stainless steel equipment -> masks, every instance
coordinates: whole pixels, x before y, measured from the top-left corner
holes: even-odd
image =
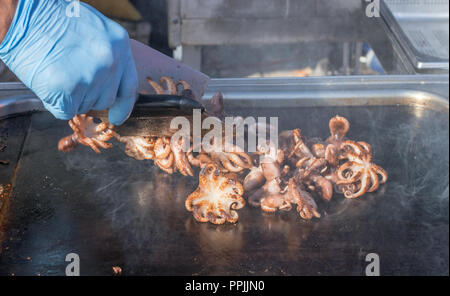
[[[364,7],[361,0],[318,0],[314,1],[306,0],[248,0],[244,1],[234,0],[194,0],[190,1],[168,0],[169,46],[174,49],[178,48],[182,61],[196,69],[201,69],[202,59],[202,47],[213,45],[248,44],[283,44],[303,42],[332,41],[347,42],[360,40],[363,34]]]
[[[303,55],[296,56],[296,60],[309,61],[316,58],[314,65],[322,59],[327,59],[336,63],[336,51],[342,56],[341,67],[336,75],[360,74],[361,47],[363,42],[369,43],[383,66],[386,74],[448,73],[449,23],[448,0],[419,0],[415,1],[397,0],[380,0],[381,18],[367,15],[368,1],[358,0],[321,1],[298,0],[254,1],[195,0],[191,1],[168,0],[169,43],[176,53],[177,57],[197,69],[208,63],[202,63],[202,58],[208,58],[216,61],[221,59],[213,55],[220,50],[210,46],[250,45],[255,47],[270,44],[276,45],[297,43]],[[319,49],[330,48],[331,53],[318,59],[312,53],[308,53],[308,46]],[[268,56],[273,55],[268,48],[260,64],[273,62]],[[337,72],[331,66],[330,72]]]
[[[120,266],[125,275],[362,275],[366,265],[365,254],[375,252],[381,256],[383,275],[448,275],[449,199],[449,120],[448,75],[415,75],[411,76],[342,77],[293,79],[240,79],[212,80],[205,99],[218,90],[224,92],[226,111],[229,115],[279,117],[280,129],[301,128],[306,136],[328,136],[328,119],[338,113],[351,121],[350,137],[371,143],[374,150],[374,160],[388,171],[389,181],[376,192],[357,200],[346,200],[337,194],[330,204],[322,205],[323,219],[303,222],[294,211],[286,213],[264,214],[259,209],[248,206],[239,211],[239,224],[217,226],[197,223],[184,208],[184,198],[196,188],[197,179],[163,173],[149,161],[139,161],[126,157],[120,146],[97,155],[84,146],[69,154],[57,153],[57,141],[71,131],[65,122],[54,120],[48,112],[37,112],[0,121],[0,128],[6,125],[8,145],[1,158],[11,157],[7,172],[0,171],[0,182],[13,184],[13,190],[3,209],[5,220],[0,229],[0,275],[20,274],[62,275],[66,268],[65,256],[74,251],[83,259],[82,275],[112,275],[112,266]]]
[[[381,13],[386,23],[390,33],[399,45],[399,50],[398,55],[403,55],[407,59],[403,61],[409,64],[407,67],[418,73],[430,73],[448,72],[449,66],[449,4],[448,0],[427,1],[427,0],[408,1],[388,0],[383,0],[381,8]]]

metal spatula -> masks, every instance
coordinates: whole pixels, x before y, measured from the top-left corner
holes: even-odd
[[[178,130],[170,129],[170,123],[175,117],[182,116],[188,119],[192,125],[193,111],[196,109],[202,113],[206,110],[201,103],[187,96],[165,95],[140,95],[138,100],[129,119],[123,125],[119,126],[114,129],[120,136],[141,136],[170,137]],[[108,123],[108,110],[103,111],[90,111],[88,115],[102,120],[103,122]]]
[[[170,130],[170,123],[172,119],[178,116],[185,116],[192,120],[193,109],[205,110],[203,106],[193,98],[202,98],[210,80],[208,76],[185,65],[180,62],[161,53],[144,44],[134,40],[129,40],[135,61],[139,80],[139,92],[141,94],[129,119],[121,126],[115,129],[121,136],[170,136],[175,132]],[[147,76],[155,81],[159,81],[162,76],[166,76],[171,77],[174,81],[183,80],[187,82],[191,87],[189,95],[182,96],[166,95],[155,95],[153,89],[147,81]],[[108,122],[108,113],[106,109],[103,111],[90,111],[87,115],[98,118],[105,122]]]
[[[188,82],[195,98],[201,98],[206,90],[210,80],[208,76],[187,66],[180,62],[159,52],[144,44],[131,39],[130,43],[135,61],[139,79],[139,92],[143,94],[152,94],[154,91],[145,78],[149,77],[155,81],[159,81],[162,76],[166,76],[171,77],[174,81],[183,80]]]

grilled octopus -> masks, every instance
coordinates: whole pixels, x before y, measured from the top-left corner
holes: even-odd
[[[214,224],[224,224],[225,222],[236,223],[239,217],[236,211],[244,207],[245,201],[242,196],[244,192],[242,185],[237,179],[236,175],[223,173],[217,164],[210,163],[204,166],[200,172],[198,188],[186,198],[185,205],[187,210],[193,213],[195,219],[200,222],[210,222]]]
[[[225,173],[240,173],[251,167],[251,160],[247,153],[235,145],[231,145],[230,151],[225,151],[220,147],[225,147],[225,143],[219,147],[218,143],[213,143],[213,149],[207,153],[203,151],[194,154],[192,147],[186,151],[186,141],[184,137],[174,140],[168,137],[122,136],[115,132],[113,126],[108,126],[104,123],[95,124],[93,118],[86,115],[78,115],[68,123],[75,133],[63,139],[59,143],[58,147],[60,151],[68,152],[72,150],[79,144],[91,147],[95,152],[100,153],[100,148],[107,149],[111,148],[113,144],[106,142],[114,138],[125,145],[125,154],[139,160],[152,160],[160,169],[169,174],[177,172],[186,176],[195,176],[194,167],[202,167],[200,178],[201,188],[189,197],[193,207],[187,207],[190,203],[186,200],[186,207],[194,213],[194,218],[201,222],[208,221],[218,224],[237,221],[238,217],[234,210],[244,206],[245,202],[239,197],[244,193],[238,180]],[[189,84],[184,81],[174,82],[170,77],[162,77],[160,84],[147,77],[148,83],[152,86],[157,94],[180,94],[186,96],[192,96]],[[223,111],[223,96],[219,93],[213,96],[210,105],[210,113],[217,115]],[[217,177],[210,172],[213,168],[221,177]],[[234,197],[229,191],[230,188],[236,192]],[[228,205],[231,200],[232,204]]]
[[[357,198],[363,195],[367,192],[373,192],[378,189],[379,185],[385,183],[388,177],[385,170],[372,162],[372,151],[371,146],[365,142],[346,141],[342,143],[342,148],[344,151],[339,158],[347,161],[337,168],[337,185],[354,185],[346,188],[354,188],[354,190],[344,190],[343,194],[347,198]]]
[[[86,146],[88,146],[97,153],[101,153],[99,148],[108,149],[112,147],[112,144],[106,142],[113,138],[114,134],[112,131],[113,126],[108,126],[104,123],[96,124],[94,122],[94,118],[90,117],[86,115],[76,115],[73,119],[69,121],[69,125],[74,132],[73,134],[60,140],[58,144],[58,150],[65,152],[69,152],[76,148],[80,144]]]
[[[280,147],[274,154],[275,149],[272,147],[271,157],[263,157],[258,165],[253,166],[245,178],[243,185],[250,205],[257,206],[266,212],[274,212],[278,210],[287,211],[291,210],[293,205],[297,205],[297,211],[303,219],[308,220],[321,217],[315,199],[315,195],[325,201],[329,201],[335,193],[341,193],[347,198],[357,198],[368,192],[373,192],[383,183],[387,182],[387,174],[385,170],[372,162],[372,150],[370,145],[364,142],[356,142],[346,139],[346,135],[350,127],[348,120],[340,116],[336,116],[329,121],[330,136],[325,142],[318,139],[306,139],[302,134],[300,129],[296,129],[282,132],[279,137]]]
[[[209,156],[203,155],[197,158],[193,155],[192,150],[186,151],[182,149],[185,145],[183,138],[176,142],[167,137],[142,137],[138,136],[124,137],[115,132],[113,126],[107,126],[105,123],[95,124],[93,118],[86,115],[77,115],[68,123],[75,133],[61,140],[58,145],[59,151],[69,152],[75,148],[80,144],[91,147],[95,152],[100,153],[100,148],[107,149],[111,148],[113,144],[106,142],[114,138],[119,142],[125,143],[125,153],[129,156],[139,160],[150,159],[162,170],[170,174],[178,172],[186,176],[193,176],[194,172],[192,166],[199,166],[203,164],[220,161],[229,171],[238,172],[242,171],[249,165],[244,162],[249,158],[243,151],[231,153],[219,151],[213,153]],[[159,84],[148,77],[147,82],[152,86],[157,94],[166,94],[192,96],[192,92],[188,83],[181,80],[176,83],[169,77],[163,76]],[[211,107],[214,113],[220,112],[223,108],[223,96],[219,93],[214,95],[211,101]]]
[[[346,118],[339,116],[334,117],[329,121],[330,137],[324,141],[317,139],[306,139],[299,129],[284,131],[279,136],[280,148],[272,145],[259,146],[257,152],[249,155],[241,148],[231,144],[231,151],[224,151],[225,143],[211,143],[212,150],[195,152],[184,136],[174,140],[169,137],[123,137],[114,131],[114,127],[103,123],[96,124],[93,118],[86,115],[77,115],[68,123],[75,133],[59,141],[58,147],[60,151],[69,152],[79,144],[87,146],[97,153],[112,147],[110,140],[114,139],[125,145],[125,154],[139,160],[152,160],[160,169],[169,174],[178,173],[187,176],[195,176],[196,167],[200,168],[198,188],[185,200],[186,209],[191,212],[197,221],[218,224],[238,222],[238,215],[236,211],[245,206],[244,191],[250,205],[260,207],[264,212],[289,211],[295,206],[300,217],[305,220],[321,217],[315,197],[328,202],[336,192],[342,194],[347,198],[359,198],[367,192],[374,192],[382,184],[386,182],[388,177],[385,170],[372,162],[372,149],[369,143],[352,141],[346,138],[350,125]],[[147,79],[157,94],[181,94],[187,96],[192,96],[189,84],[184,81],[175,82],[168,77],[162,77],[160,83]],[[221,94],[215,94],[211,101],[210,114],[220,114],[223,110],[223,98]]]

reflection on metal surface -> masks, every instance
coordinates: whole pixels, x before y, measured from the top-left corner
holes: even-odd
[[[0,274],[64,274],[66,253],[76,252],[83,261],[80,272],[85,275],[110,275],[112,266],[120,266],[127,275],[313,275],[362,274],[365,255],[375,250],[382,258],[383,275],[448,274],[448,191],[448,99],[411,87],[414,91],[392,91],[400,105],[334,106],[318,102],[317,107],[291,108],[303,104],[302,99],[323,98],[324,83],[314,85],[314,78],[307,93],[301,83],[272,86],[260,82],[239,85],[220,82],[230,97],[229,113],[238,116],[280,116],[280,130],[302,127],[306,136],[314,135],[324,137],[329,133],[325,122],[337,114],[347,117],[352,124],[351,137],[372,143],[375,152],[374,157],[389,173],[390,181],[377,192],[362,199],[349,201],[338,197],[324,208],[323,219],[304,223],[295,212],[266,215],[259,210],[248,206],[241,210],[239,224],[218,226],[196,223],[184,206],[184,200],[196,187],[198,180],[177,175],[167,176],[149,162],[127,158],[120,146],[98,155],[83,147],[70,154],[56,153],[56,143],[67,131],[66,124],[45,113],[33,114],[14,189],[14,198],[10,199],[8,225],[0,229],[0,236],[4,236],[0,258]],[[335,99],[327,88],[326,97],[331,102],[346,102],[337,90]],[[372,100],[389,101],[388,89],[380,96],[372,89]],[[290,107],[268,108],[264,102],[279,100],[279,104]],[[349,101],[357,103],[358,88]],[[248,98],[246,106],[239,103],[242,98]],[[222,87],[214,82],[211,90]],[[333,80],[337,89],[343,84]],[[290,93],[286,101],[280,98]],[[416,115],[419,104],[421,116]],[[276,91],[267,91],[273,86]],[[24,261],[29,256],[34,260]],[[428,106],[437,107],[438,112]]]
[[[296,106],[346,106],[351,105],[355,106],[364,105],[419,105],[448,113],[449,106],[448,91],[448,75],[410,75],[402,76],[376,76],[328,77],[294,78],[238,79],[212,79],[208,89],[203,98],[208,101],[216,92],[222,92],[227,100],[227,106],[244,103],[250,106],[255,105],[256,101],[276,102],[275,107]],[[13,115],[19,113],[44,110],[41,102],[21,83],[0,83],[0,118]]]
[[[208,252],[214,252],[214,258],[220,257],[220,253],[227,252],[234,252],[239,253],[244,244],[243,239],[245,225],[242,223],[238,223],[234,225],[227,224],[223,226],[219,226],[203,223],[196,222],[191,216],[186,221],[186,231],[191,238],[197,243],[200,249],[202,249],[206,258]],[[220,264],[220,262],[210,262],[213,264]],[[237,260],[239,258],[233,258],[233,260]],[[247,227],[251,227],[249,224]],[[228,260],[225,257],[224,260]]]
[[[363,199],[352,201],[337,197],[326,208],[320,221],[303,222],[295,212],[265,215],[259,210],[248,206],[241,210],[239,224],[215,226],[195,222],[184,207],[184,199],[196,186],[197,180],[176,175],[168,176],[148,162],[127,158],[118,146],[98,156],[87,149],[79,149],[70,154],[55,154],[55,142],[66,133],[64,122],[53,121],[51,115],[46,113],[34,114],[15,188],[15,198],[11,200],[9,223],[4,237],[9,249],[0,255],[0,274],[34,274],[37,270],[42,274],[61,274],[65,269],[64,255],[74,251],[83,258],[82,273],[110,275],[112,266],[120,266],[127,275],[243,275],[362,274],[360,265],[367,250],[377,250],[384,259],[383,270],[385,274],[440,274],[448,270],[448,263],[437,258],[448,260],[448,245],[443,238],[448,236],[448,143],[448,115],[426,109],[421,119],[415,116],[411,106],[364,106],[356,107],[288,108],[274,110],[270,108],[241,108],[229,110],[233,114],[261,116],[279,115],[281,130],[302,126],[307,134],[326,135],[329,131],[324,123],[329,120],[330,114],[346,116],[352,123],[352,137],[373,143],[374,157],[389,172],[391,181],[377,193],[368,195]],[[20,264],[27,256],[34,258],[30,263]]]
[[[301,227],[300,232],[298,227],[291,219],[287,219],[283,213],[274,215],[267,213],[261,213],[263,217],[262,231],[269,233],[275,237],[279,237],[280,242],[285,248],[281,247],[279,251],[284,253],[289,259],[294,261],[299,260],[300,253],[297,251],[302,248],[303,242],[308,240],[309,237],[312,232],[319,227],[317,221],[297,221],[296,223],[300,223]]]
[[[426,108],[421,107],[417,107],[413,109],[414,111],[414,115],[418,118],[424,117],[423,116],[425,109]]]
[[[22,96],[18,96],[4,99],[0,99],[0,119],[15,115],[36,111],[44,111],[43,106],[40,100],[34,97],[24,95]]]

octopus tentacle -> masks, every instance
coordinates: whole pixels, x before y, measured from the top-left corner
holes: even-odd
[[[71,135],[61,139],[58,144],[58,150],[61,151],[65,152],[69,152],[75,149],[78,145],[78,137],[76,134],[72,134],[74,135]]]
[[[314,157],[321,158],[325,158],[326,147],[322,144],[320,143],[316,143],[311,147],[311,151],[314,156]]]
[[[185,140],[181,137],[178,142],[172,141],[171,142],[171,149],[175,158],[174,161],[176,167],[180,173],[186,176],[186,175],[193,176],[194,172],[187,157],[185,152],[183,151],[185,144]]]
[[[68,137],[61,139],[58,144],[58,149],[61,151],[67,152],[72,150],[79,144],[90,147],[94,151],[97,153],[101,153],[100,148],[108,149],[112,147],[112,144],[106,142],[113,138],[112,130],[113,126],[109,127],[103,123],[99,124],[95,124],[93,118],[84,114],[82,115],[77,115],[71,120],[68,123],[74,132],[74,134]]]
[[[164,85],[165,84],[167,88],[167,93],[173,95],[177,95],[177,87],[175,83],[171,78],[166,76],[162,76],[160,80],[160,85]]]
[[[244,191],[248,192],[253,190],[261,186],[265,183],[266,179],[265,178],[261,167],[252,167],[250,171],[246,176],[243,183]]]
[[[352,151],[358,155],[361,155],[366,153],[366,151],[365,147],[361,146],[360,144],[350,140],[349,140],[342,142],[341,147],[343,149],[347,149],[350,151]]]
[[[335,145],[329,144],[331,145],[327,145],[325,152],[324,157],[329,164],[333,166],[337,166],[339,162],[338,153],[339,155],[339,150]]]
[[[220,162],[223,167],[224,168],[228,171],[236,173],[241,171],[242,169],[241,167],[233,165],[235,164],[231,162],[227,156],[223,154],[219,154],[218,157]]]
[[[98,124],[93,126],[93,132],[95,133],[99,133],[104,131],[108,128],[106,124],[103,122],[102,122]]]
[[[164,138],[159,138],[156,140],[155,147],[154,149],[156,158],[164,158],[168,157],[171,152],[170,139],[171,138],[166,137]]]
[[[188,153],[188,159],[190,163],[194,166],[201,167],[206,164],[212,163],[213,162],[209,156],[207,154],[203,153],[199,153],[196,158],[193,154],[194,153]]]
[[[333,195],[333,186],[331,182],[322,176],[318,175],[315,175],[311,177],[311,179],[316,185],[320,190],[319,189],[319,194],[323,199],[327,201],[331,200],[331,199]]]
[[[181,86],[181,91],[190,90],[191,90],[191,87],[188,82],[187,82],[183,80],[179,80],[176,85],[178,89],[179,86]]]
[[[361,176],[361,170],[362,170],[357,163],[350,161],[348,161],[339,167],[336,173],[337,173],[338,181],[335,183],[340,184],[347,184],[356,182]],[[345,173],[345,172],[350,170],[351,174]]]
[[[229,160],[233,163],[238,167],[243,168],[250,168],[252,163],[251,158],[245,153],[238,152],[236,153],[228,153],[226,154]]]
[[[299,192],[298,191],[297,184],[293,177],[288,181],[288,192],[292,203],[298,204],[297,205],[297,206],[302,208],[303,206],[303,200],[302,200]]]
[[[236,145],[232,145],[232,149],[228,150],[233,152],[229,152],[223,151],[222,147],[223,147],[221,142],[217,143],[212,143],[212,148],[209,154],[212,161],[217,163],[227,170],[234,173],[238,173],[244,170],[252,167],[252,161],[249,155]]]
[[[154,81],[149,77],[146,78],[147,81],[152,87],[155,91],[156,93],[160,95],[165,93],[165,91],[163,87],[156,82]]]
[[[279,164],[275,162],[271,162],[273,163],[261,163],[260,166],[261,170],[266,181],[270,181],[281,177],[281,170]]]
[[[307,192],[297,187],[299,187],[293,178],[291,178],[288,185],[289,189],[289,193],[292,199],[292,202],[297,204],[297,209],[302,219],[310,220],[314,217],[319,218],[321,217],[320,213],[317,210],[317,205],[311,195]]]
[[[172,167],[174,162],[174,157],[173,153],[171,153],[165,158],[157,158],[155,161],[161,168],[168,169]]]
[[[103,131],[99,134],[97,135],[95,139],[102,143],[107,141],[113,138],[114,136],[114,132],[110,129],[106,129],[108,130]],[[112,148],[112,145],[111,146]]]
[[[155,142],[155,139],[148,137],[123,137],[114,132],[114,138],[118,141],[125,144],[125,153],[129,156],[135,158],[139,160],[150,159],[155,159],[155,152],[153,151]]]
[[[386,183],[388,179],[388,175],[386,171],[382,168],[379,166],[375,164],[372,164],[372,167],[375,172],[379,175],[381,176],[380,184]]]
[[[360,182],[361,182],[359,190],[353,193],[348,191],[344,193],[344,195],[346,198],[353,199],[357,198],[365,194],[368,190],[370,186],[370,174],[366,174],[368,173],[364,174],[363,175]]]
[[[81,118],[82,119],[84,120],[86,117],[86,115],[82,114],[84,115],[75,115],[72,120],[69,121],[69,125],[73,130],[73,131],[77,133],[81,132],[80,128],[79,128],[82,124]]]
[[[92,150],[98,154],[102,153],[96,144],[93,139],[87,138],[82,138],[78,140],[80,144],[87,146],[89,146]]]
[[[371,186],[368,190],[368,192],[373,192],[378,189],[379,185],[379,180],[377,175],[374,169],[372,168],[373,169],[369,169],[369,173],[370,177]]]
[[[100,147],[104,149],[108,149],[113,147],[114,146],[110,143],[107,143],[101,140],[102,139],[88,138],[89,141],[92,141],[95,147]]]
[[[292,131],[292,134],[295,145],[294,146],[288,157],[289,158],[293,157],[293,155],[295,155],[300,158],[308,157],[309,158],[313,158],[313,155],[311,151],[307,146],[302,139],[302,137],[300,129],[296,129]]]
[[[226,222],[233,223],[237,222],[238,218],[236,211],[245,206],[245,202],[242,196],[244,192],[242,185],[235,179],[233,175],[227,175],[215,164],[206,164],[201,170],[199,178],[199,187],[186,199],[185,204],[187,210],[193,212],[194,218],[200,222],[210,222],[214,224],[222,224]]]
[[[306,162],[310,161],[312,159],[308,157],[303,157],[305,158],[302,158],[296,162],[295,166],[298,168],[304,167]]]
[[[293,208],[291,204],[284,195],[278,193],[278,194],[271,195],[262,199],[260,203],[261,205],[262,210],[266,212],[274,212],[278,209],[284,211],[289,211]]]
[[[360,145],[364,149],[367,154],[372,155],[372,149],[371,145],[366,142],[360,141],[356,143],[358,143],[358,145]]]

